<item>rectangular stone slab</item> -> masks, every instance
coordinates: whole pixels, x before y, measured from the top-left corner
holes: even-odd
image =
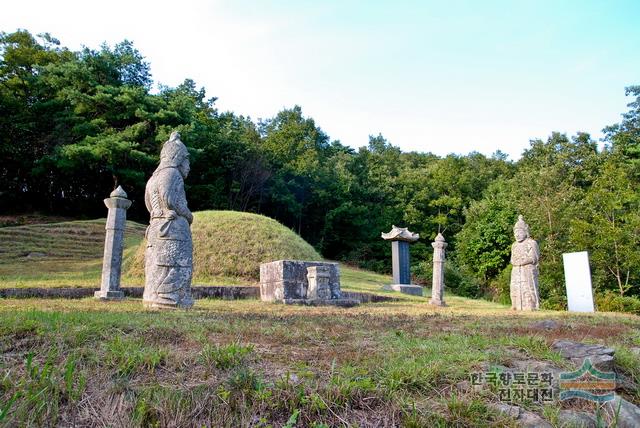
[[[581,312],[594,312],[594,305],[590,270],[589,263],[588,254],[585,250],[584,252],[567,253],[563,254],[563,259],[566,287],[568,307],[568,311]]]
[[[390,291],[398,291],[407,294],[418,296],[423,296],[423,287],[418,285],[410,284],[391,284],[383,286],[383,289]]]
[[[260,265],[260,290],[261,300],[266,301],[282,301],[290,299],[306,299],[307,295],[308,282],[307,277],[307,268],[313,266],[325,266],[329,267],[330,275],[329,285],[331,286],[340,284],[338,263],[333,263],[318,261],[279,260]]]

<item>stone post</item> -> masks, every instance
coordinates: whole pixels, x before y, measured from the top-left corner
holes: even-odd
[[[433,260],[432,296],[429,302],[433,305],[442,306],[446,306],[444,300],[444,273],[445,251],[447,244],[442,234],[439,232],[435,240],[431,245],[434,249]]]
[[[330,282],[331,275],[330,270],[327,266],[312,266],[307,268],[307,277],[308,281],[307,298],[312,300],[319,299],[332,299],[331,293]]]
[[[106,232],[101,283],[101,290],[95,292],[95,297],[104,300],[115,300],[122,299],[124,295],[120,288],[120,282],[123,250],[124,244],[124,230],[126,226],[126,210],[130,207],[132,202],[127,199],[127,195],[119,185],[104,202],[108,209],[108,215],[105,228]]]
[[[387,233],[382,233],[381,237],[386,240],[391,241],[392,245],[392,260],[393,282],[394,283],[385,288],[409,294],[422,296],[422,287],[420,286],[411,284],[410,263],[409,243],[419,240],[419,235],[410,231],[406,228],[401,228],[393,225],[391,231]]]

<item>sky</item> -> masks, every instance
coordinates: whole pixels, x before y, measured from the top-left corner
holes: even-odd
[[[298,105],[333,139],[355,148],[368,144],[368,136],[382,134],[389,142],[405,151],[431,152],[440,155],[477,151],[489,155],[499,150],[517,160],[533,138],[547,138],[554,130],[572,135],[581,130],[600,140],[602,127],[619,122],[631,99],[624,96],[624,87],[640,83],[640,0],[527,1],[316,1],[297,0],[287,1],[174,1],[112,0],[108,2],[23,0],[4,3],[0,15],[0,31],[10,32],[22,27],[34,34],[48,32],[74,51],[86,46],[97,50],[104,41],[110,45],[129,39],[150,64],[154,82],[174,87],[189,77],[206,90],[220,111],[232,111],[256,120],[274,117],[280,110]]]

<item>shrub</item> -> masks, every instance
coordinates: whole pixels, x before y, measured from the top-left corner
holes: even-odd
[[[447,260],[445,264],[445,285],[446,289],[451,291],[455,295],[466,297],[478,297],[480,289],[478,284],[474,281],[472,277],[464,272],[453,262]],[[411,269],[415,278],[415,282],[431,286],[432,282],[433,269],[432,260],[423,260]]]
[[[610,291],[606,291],[605,293],[597,294],[595,299],[598,311],[605,312],[619,312],[630,313],[640,315],[640,299],[629,296],[622,296]]]

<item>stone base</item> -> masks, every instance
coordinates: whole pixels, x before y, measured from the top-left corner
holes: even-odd
[[[389,291],[398,291],[406,294],[418,296],[423,296],[423,287],[418,285],[410,284],[391,284],[383,286],[383,289]]]
[[[328,306],[349,307],[353,307],[359,305],[360,301],[356,299],[341,298],[339,299],[286,299],[283,301],[285,304],[294,305],[292,304],[311,306]]]
[[[119,290],[115,291],[103,291],[102,290],[94,292],[94,297],[101,300],[120,300],[124,299],[124,294],[123,292]]]
[[[307,268],[312,267],[323,266],[328,268],[330,272],[329,286],[333,293],[340,288],[340,278],[339,267],[337,263],[332,263],[316,261],[282,260],[265,263],[260,264],[260,292],[262,301],[281,301],[289,299],[303,299],[307,298],[308,288]],[[332,297],[338,297],[337,294]]]
[[[432,299],[430,299],[429,302],[432,305],[442,307],[443,307],[447,306],[445,302],[443,301],[436,300]]]
[[[188,301],[179,304],[171,304],[159,302],[147,301],[143,301],[143,307],[151,309],[190,309],[193,305],[193,300]]]

